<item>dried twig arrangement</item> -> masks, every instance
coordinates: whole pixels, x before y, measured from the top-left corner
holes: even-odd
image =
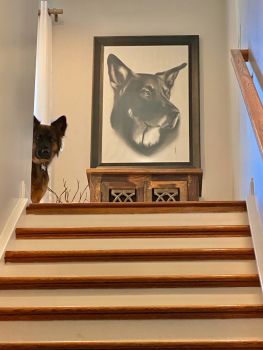
[[[71,192],[71,191],[70,187],[69,189],[66,182],[64,178],[63,180],[63,187],[64,187],[63,191],[59,194],[58,194],[50,188],[48,186],[48,191],[52,193],[54,196],[57,204],[68,203],[74,203],[72,202],[83,203],[88,202],[88,193],[87,195],[88,183],[82,191],[80,188],[80,182],[81,181],[77,180],[77,188],[73,194],[74,195],[70,196]]]

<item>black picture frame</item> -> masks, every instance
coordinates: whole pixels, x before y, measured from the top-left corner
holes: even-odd
[[[93,83],[92,106],[91,131],[91,153],[90,164],[91,168],[117,166],[145,167],[200,168],[201,164],[200,157],[200,99],[199,76],[199,35],[170,35],[168,36],[114,36],[94,37],[94,44]],[[115,161],[114,155],[110,161],[104,159],[102,155],[105,139],[104,135],[106,127],[103,124],[103,120],[106,126],[105,118],[110,118],[110,115],[103,115],[103,110],[106,98],[103,94],[104,83],[110,85],[110,80],[108,71],[106,68],[106,61],[109,56],[109,52],[119,50],[126,52],[135,52],[131,56],[129,63],[125,62],[119,57],[118,58],[133,71],[133,57],[137,56],[138,49],[150,55],[152,49],[157,53],[171,52],[177,52],[177,50],[183,50],[187,56],[187,66],[188,74],[187,78],[188,90],[188,94],[183,97],[187,100],[189,113],[187,124],[188,130],[183,142],[188,143],[188,159],[179,160],[167,159],[155,159],[151,154],[143,154],[143,161],[138,153],[138,161],[129,159],[129,152],[126,152],[128,158],[120,161]],[[115,143],[112,134],[110,140],[112,146]],[[164,71],[172,67],[162,67]],[[177,55],[166,55],[172,58],[177,56]],[[148,74],[146,69],[142,72]],[[117,151],[123,147],[117,147]],[[144,160],[147,156],[147,161]],[[135,73],[142,73],[137,71]]]

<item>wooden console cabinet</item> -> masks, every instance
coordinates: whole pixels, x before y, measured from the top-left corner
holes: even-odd
[[[202,185],[202,169],[196,168],[183,169],[149,168],[120,168],[114,167],[106,168],[101,167],[95,168],[87,169],[87,175],[90,188],[90,202],[164,202],[187,201],[198,201],[201,195]]]

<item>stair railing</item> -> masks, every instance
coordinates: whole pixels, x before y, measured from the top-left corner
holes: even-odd
[[[257,141],[262,155],[263,155],[263,107],[255,85],[247,67],[246,62],[248,62],[249,55],[248,50],[233,49],[235,50],[231,50],[232,60],[233,65],[240,87],[246,107],[248,112],[255,135]]]
[[[233,49],[235,50],[231,50],[232,62],[248,113],[251,123],[262,157],[263,157],[263,107],[255,85],[253,81],[253,76],[251,76],[246,64],[249,60],[249,51],[247,50]],[[254,188],[254,183],[252,178],[250,185],[250,189],[247,201],[247,207],[250,224],[251,232],[256,258],[259,275],[262,290],[263,292],[263,225],[258,208]]]

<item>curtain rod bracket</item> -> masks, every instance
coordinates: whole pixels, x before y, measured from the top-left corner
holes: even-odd
[[[64,14],[63,13],[63,9],[49,8],[48,11],[49,15],[54,15],[55,21],[56,22],[58,22],[58,15]],[[38,14],[39,16],[41,12],[41,11],[39,9]]]

